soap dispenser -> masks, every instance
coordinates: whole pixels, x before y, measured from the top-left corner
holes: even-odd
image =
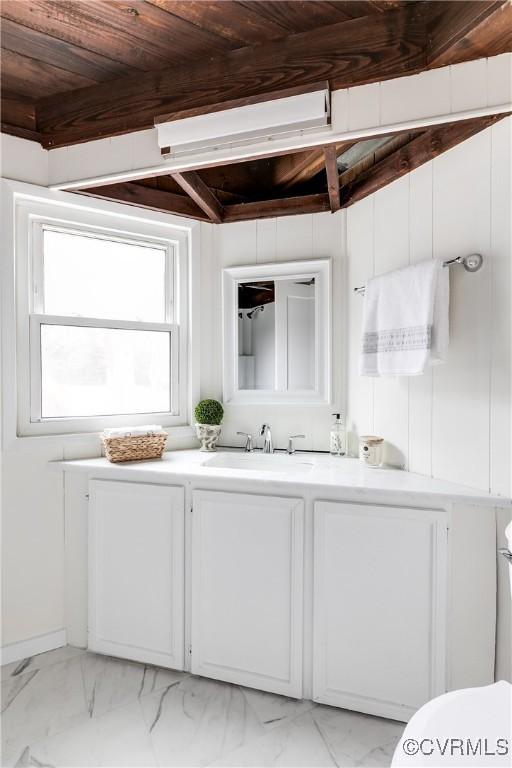
[[[347,441],[346,430],[344,421],[339,413],[332,414],[335,418],[331,428],[330,437],[330,453],[334,456],[345,456],[347,449]]]

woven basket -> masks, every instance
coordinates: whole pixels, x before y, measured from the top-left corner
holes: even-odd
[[[166,432],[162,432],[149,435],[117,437],[102,437],[106,458],[111,462],[116,463],[149,459],[156,458],[161,458],[163,452],[165,448],[166,442],[168,436]]]

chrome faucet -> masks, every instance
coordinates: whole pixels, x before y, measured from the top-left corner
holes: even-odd
[[[264,436],[264,441],[262,451],[263,449],[263,453],[268,453],[272,454],[274,451],[271,432],[270,425],[266,424],[263,424],[260,431],[260,436]]]
[[[246,437],[245,452],[247,452],[252,453],[254,449],[253,446],[253,439],[251,434],[240,431],[239,432],[238,430],[237,435],[244,436]]]

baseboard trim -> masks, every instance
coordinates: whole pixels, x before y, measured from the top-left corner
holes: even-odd
[[[41,653],[59,648],[67,644],[66,630],[62,629],[56,631],[18,642],[6,645],[1,648],[1,664],[3,665],[18,661]]]

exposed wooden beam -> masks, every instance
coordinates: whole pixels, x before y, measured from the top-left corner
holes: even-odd
[[[39,133],[23,127],[6,122],[3,119],[0,123],[0,132],[5,134],[22,138],[40,143],[41,141],[41,136]]]
[[[276,157],[272,164],[272,176],[275,186],[285,190],[297,185],[305,183],[323,170],[325,164],[323,147],[316,147],[310,149]],[[335,145],[336,153],[338,157],[351,146],[354,142],[346,142],[341,144]]]
[[[474,0],[470,2],[442,2],[436,0],[427,4],[431,16],[427,27],[429,42],[427,51],[429,67],[438,67],[450,64],[499,54],[512,50],[512,5],[510,0]]]
[[[26,99],[16,94],[11,94],[3,89],[2,95],[1,112],[1,128],[2,132],[35,141],[40,141],[41,138],[36,129],[35,105]]]
[[[333,145],[328,145],[323,148],[327,181],[327,185],[331,211],[333,213],[340,209],[340,185],[337,164],[337,156],[336,147]]]
[[[341,188],[341,207],[347,207],[377,191],[388,184],[441,154],[501,119],[507,115],[495,115],[452,123],[435,128],[429,129],[386,158],[358,176],[354,181]]]
[[[179,184],[173,179],[171,175],[161,175],[159,176],[147,177],[143,179],[137,179],[136,183],[176,194],[182,196],[184,191]],[[222,205],[226,203],[236,203],[245,202],[247,198],[241,195],[227,191],[221,188],[217,188],[213,185],[207,182],[204,178],[204,169],[201,169],[201,176],[212,192]]]
[[[426,67],[424,14],[412,3],[392,11],[341,22],[305,32],[290,35],[272,43],[238,49],[208,60],[117,79],[114,83],[101,83],[60,96],[47,97],[38,103],[37,114],[38,128],[43,135],[43,145],[49,149],[150,127],[156,115],[180,113],[184,110],[202,108],[207,112],[211,104],[318,82],[320,78],[329,79],[332,88],[341,88],[416,73]]]
[[[93,197],[105,198],[110,200],[163,212],[203,221],[210,221],[209,217],[188,197],[184,195],[180,195],[133,182],[124,182],[114,184],[77,190],[77,193]]]
[[[123,182],[121,183],[77,190],[76,193],[94,197],[98,197],[159,211],[204,221],[210,221],[209,217],[188,197],[134,182]],[[329,194],[317,194],[272,200],[225,205],[223,222],[230,222],[289,215],[330,211]]]
[[[246,203],[225,206],[225,213],[224,222],[230,222],[290,215],[330,211],[329,197],[327,193],[317,194]]]
[[[150,179],[139,182],[127,182],[80,190],[80,194],[108,199],[204,221],[231,222],[334,210],[347,207],[371,194],[501,119],[507,115],[494,115],[437,126],[412,135],[408,134],[393,137],[389,143],[380,147],[370,156],[338,177],[334,147],[325,147],[326,168],[329,180],[329,193],[312,194],[244,203],[224,204],[222,218],[213,219],[190,198],[149,184],[157,183],[160,179]],[[339,200],[336,195],[339,180],[342,184]],[[337,176],[334,182],[334,170]]]
[[[224,216],[224,208],[208,186],[207,186],[196,171],[185,171],[171,174],[173,178],[199,207],[206,213],[210,220],[216,223],[221,223]]]

